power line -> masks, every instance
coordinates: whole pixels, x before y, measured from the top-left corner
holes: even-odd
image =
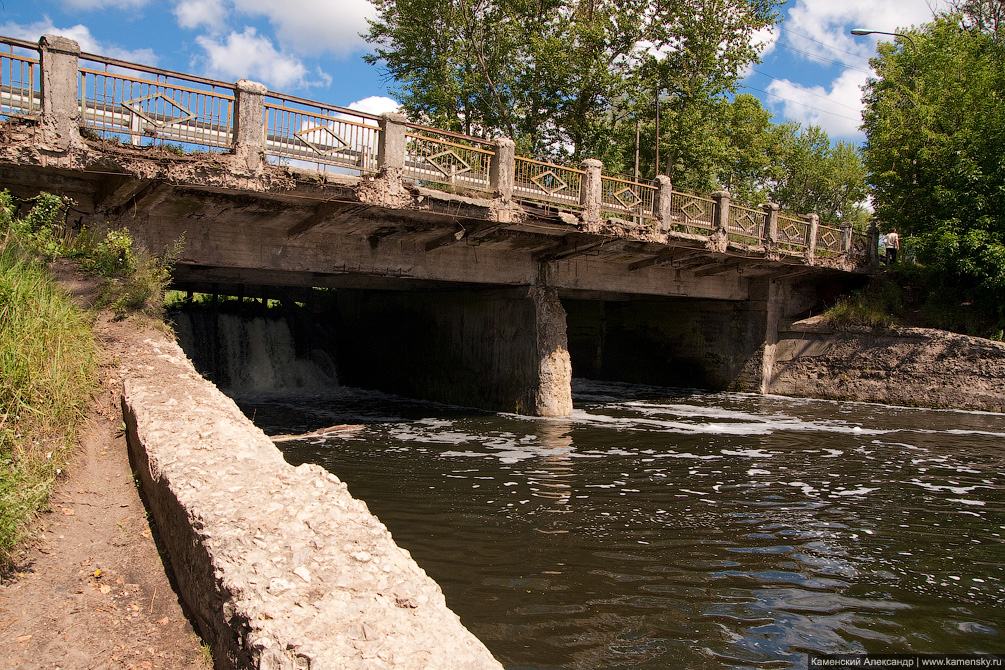
[[[846,105],[842,103],[835,102],[828,97],[805,88],[800,87],[800,90],[816,97],[826,100],[832,104],[843,107],[853,111],[859,111],[857,108]],[[784,81],[769,74],[753,68],[752,71],[763,76],[765,76],[775,81]]]
[[[800,101],[795,100],[751,86],[741,83],[740,85],[744,88],[760,92],[764,94],[790,103],[797,104],[812,110],[832,115],[845,120],[854,121],[862,120],[860,118],[844,116],[836,112],[818,108]]]

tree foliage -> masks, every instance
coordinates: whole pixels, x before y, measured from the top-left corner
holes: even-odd
[[[715,105],[733,88],[742,69],[757,59],[758,46],[750,40],[754,32],[775,22],[778,0],[465,0],[373,0],[378,13],[367,36],[375,51],[366,58],[372,63],[380,63],[399,85],[398,93],[408,114],[445,127],[485,137],[501,134],[515,140],[520,151],[544,156],[597,157],[619,170],[634,164],[636,120],[643,124],[643,164],[651,177],[656,171],[656,147],[661,146],[660,164],[671,177],[678,171],[703,159],[707,151],[704,140]],[[656,138],[655,112],[658,100],[663,119]],[[613,144],[613,136],[633,140]]]
[[[1005,318],[1005,162],[1002,158],[1005,147],[1005,37],[997,22],[979,16],[943,15],[913,34],[908,44],[882,44],[873,64],[879,77],[869,83],[866,94],[865,128],[868,136],[866,159],[869,181],[873,184],[876,215],[887,226],[918,238],[918,259],[938,274],[940,284],[958,300],[972,303],[1000,324]],[[993,3],[973,3],[977,9]]]

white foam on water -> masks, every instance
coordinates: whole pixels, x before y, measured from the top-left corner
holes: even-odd
[[[958,502],[966,505],[975,506],[985,506],[986,504],[984,501],[968,499],[953,498],[955,499],[947,499],[947,502]]]
[[[841,496],[852,496],[865,495],[874,491],[878,490],[879,487],[861,487],[856,489],[835,491],[832,495]]]

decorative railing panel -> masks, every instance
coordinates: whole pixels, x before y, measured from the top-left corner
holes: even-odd
[[[842,232],[840,228],[823,225],[819,225],[817,229],[816,246],[816,254],[823,256],[834,256],[842,253]]]
[[[778,220],[777,239],[777,243],[780,248],[792,251],[803,251],[806,247],[806,239],[808,222],[804,219],[781,215],[779,215]]]
[[[515,160],[514,191],[514,198],[559,205],[566,208],[578,210],[582,209],[580,202],[581,181],[586,171],[561,166],[528,158],[517,156]]]
[[[265,151],[267,155],[287,160],[300,161],[323,172],[330,167],[343,168],[348,172],[362,174],[377,172],[377,147],[380,130],[377,124],[379,117],[361,112],[322,104],[269,92],[264,104],[265,124]]]
[[[649,184],[643,184],[636,181],[617,177],[602,176],[602,201],[601,208],[603,217],[614,217],[641,223],[655,219],[655,205],[658,194],[658,188]]]
[[[80,66],[79,92],[82,123],[104,137],[129,138],[132,144],[142,144],[145,137],[162,142],[177,142],[209,148],[230,149],[232,142],[234,97],[232,85],[225,83],[127,63],[90,54],[81,54],[81,60],[95,63],[96,67]]]
[[[697,235],[706,235],[715,228],[714,220],[717,203],[712,199],[681,193],[674,191],[671,195],[671,220],[668,227],[671,231]]]
[[[37,45],[15,40],[5,40],[5,49],[0,55],[0,115],[11,116],[34,116],[39,114],[41,110],[40,79],[40,70]]]
[[[413,126],[411,131],[406,133],[406,151],[404,176],[432,184],[448,185],[452,188],[485,192],[492,191],[490,174],[494,151],[455,139],[453,135]]]
[[[764,238],[764,232],[767,225],[767,215],[764,210],[757,210],[733,204],[730,204],[727,226],[727,235],[730,240],[746,244],[757,245],[761,244]]]

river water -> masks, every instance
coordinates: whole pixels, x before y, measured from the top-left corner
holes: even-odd
[[[239,405],[269,434],[303,432],[338,423],[365,424],[357,433],[280,443],[289,463],[317,462],[345,481],[444,591],[448,604],[508,669],[806,667],[806,653],[1005,653],[1005,415],[916,409],[738,394],[716,394],[579,380],[574,387],[575,415],[561,420],[488,413],[348,389],[317,395],[238,396]]]

